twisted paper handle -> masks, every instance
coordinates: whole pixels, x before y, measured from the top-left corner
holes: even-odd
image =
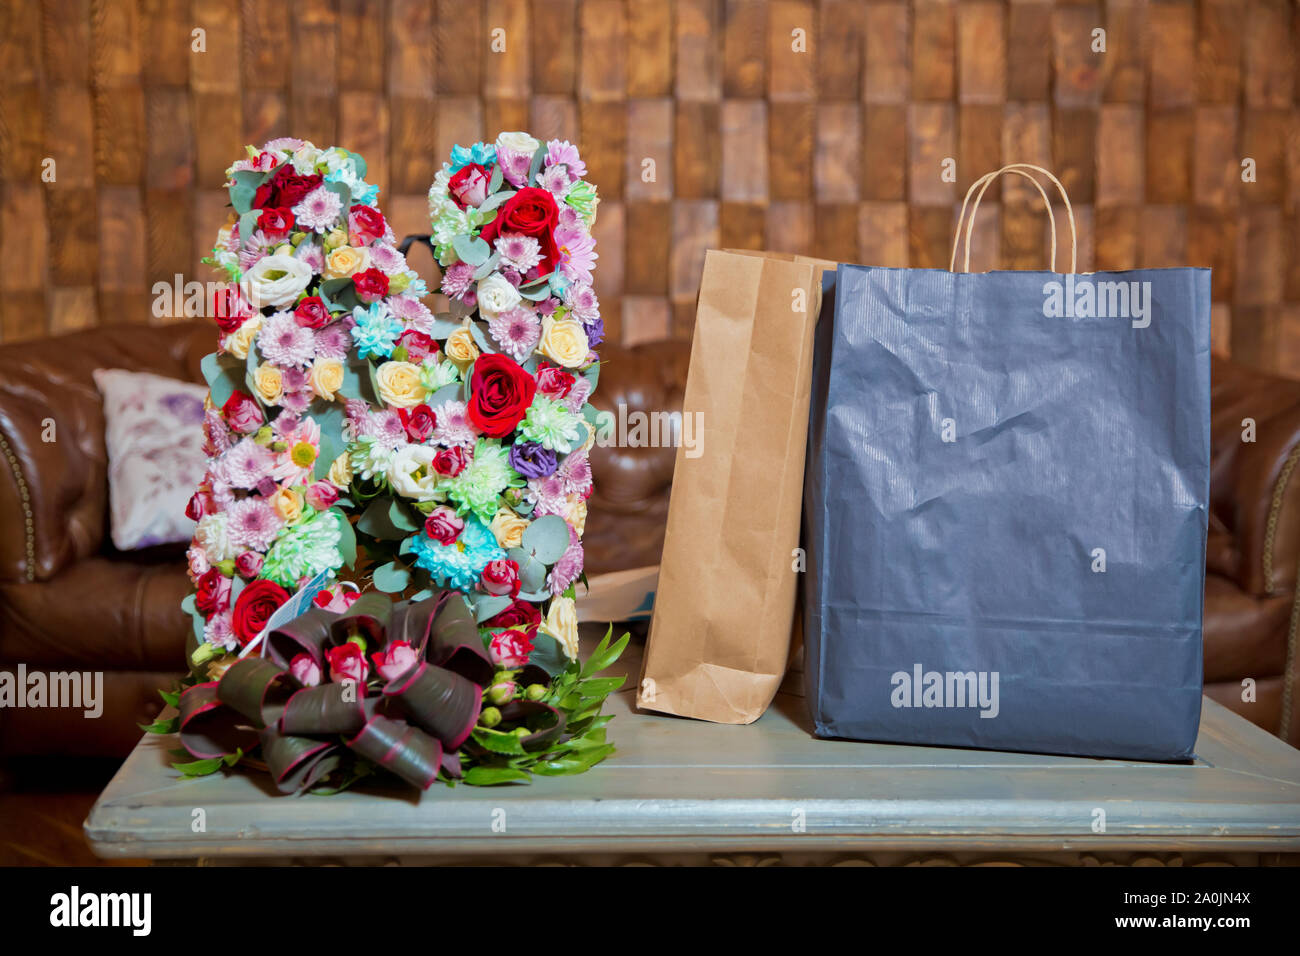
[[[960,212],[950,260],[950,271],[955,271],[958,249],[962,239],[962,227],[965,222],[965,253],[962,271],[970,272],[970,246],[974,220],[984,193],[994,180],[1004,173],[1010,172],[1027,179],[1033,184],[1042,198],[1048,214],[1051,240],[1051,271],[1056,272],[1057,243],[1054,212],[1046,192],[1036,178],[1024,170],[1031,170],[1043,174],[1055,185],[1062,197],[1069,221],[1071,237],[1071,252],[1070,273],[1077,273],[1077,234],[1074,213],[1067,193],[1060,181],[1049,170],[1033,164],[1013,163],[982,176],[971,185],[967,192]],[[967,219],[967,206],[970,205],[970,215]],[[972,205],[971,200],[973,193],[975,198]]]

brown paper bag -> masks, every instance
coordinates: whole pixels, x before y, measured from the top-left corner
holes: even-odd
[[[793,551],[798,547],[814,329],[820,302],[820,272],[831,263],[778,254],[709,251],[706,255],[682,413],[697,415],[695,457],[678,448],[657,591],[637,699],[640,708],[726,723],[750,723],[762,715],[782,682],[790,653],[797,585]]]

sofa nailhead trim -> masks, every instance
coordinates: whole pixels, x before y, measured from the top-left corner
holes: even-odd
[[[1266,526],[1263,554],[1263,569],[1265,586],[1269,594],[1274,593],[1274,578],[1273,553],[1278,523],[1286,489],[1300,459],[1300,445],[1291,451],[1284,463],[1275,486]],[[1288,744],[1294,693],[1294,674],[1297,663],[1297,644],[1300,639],[1300,568],[1298,571],[1288,632],[1286,661],[1284,667],[1280,738]]]
[[[35,582],[35,563],[34,522],[31,506],[29,489],[16,456],[2,433],[0,433],[0,449],[4,454],[16,481],[24,514],[24,524],[26,559],[25,577],[30,582]]]

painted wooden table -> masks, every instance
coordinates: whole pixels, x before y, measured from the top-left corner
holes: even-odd
[[[802,698],[783,692],[763,719],[750,726],[726,726],[633,712],[630,688],[610,699],[610,732],[619,752],[593,771],[576,777],[538,778],[531,786],[437,788],[419,797],[399,787],[365,789],[328,797],[275,797],[264,775],[248,772],[184,781],[166,765],[174,739],[148,737],[137,746],[95,805],[84,825],[89,844],[102,857],[208,862],[442,862],[719,863],[724,864],[1057,862],[1087,864],[1300,863],[1300,752],[1207,699],[1194,763],[1176,765],[818,740],[811,736]]]

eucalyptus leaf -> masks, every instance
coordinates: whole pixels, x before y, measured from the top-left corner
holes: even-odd
[[[349,208],[352,204],[352,196],[350,188],[347,184],[340,182],[329,182],[327,181],[321,184],[329,191],[338,195],[345,210]]]
[[[317,480],[325,477],[335,459],[346,451],[347,446],[342,434],[344,419],[342,406],[337,403],[316,402],[313,406],[311,416],[319,426],[320,432],[319,452],[313,468],[313,475]]]
[[[562,672],[569,663],[569,659],[556,639],[545,631],[538,630],[533,639],[533,649],[529,657],[529,663],[536,665],[541,668],[552,677]]]
[[[416,526],[405,514],[400,504],[395,500],[381,496],[374,498],[357,523],[358,530],[379,540],[403,540]]]
[[[223,355],[212,353],[201,359],[201,369],[209,388],[212,406],[219,408],[224,405],[235,391],[240,390],[245,383],[246,370],[242,362],[227,354]]]
[[[340,529],[340,541],[339,550],[344,559],[345,565],[350,568],[355,566],[357,546],[355,532],[351,523],[343,513],[335,511]]]
[[[367,172],[367,165],[366,160],[359,154],[351,151],[347,151],[353,165],[358,179],[364,179]]]
[[[490,211],[497,208],[517,193],[514,189],[509,190],[503,190],[493,193],[486,198],[483,203],[479,205],[478,210],[480,213]]]
[[[440,313],[436,315],[431,327],[430,335],[437,339],[445,339],[456,331],[462,326],[462,322],[458,320],[452,319],[448,313]]]
[[[241,241],[245,241],[255,233],[261,214],[261,210],[255,209],[250,209],[249,211],[242,214],[239,220],[239,233]]]
[[[477,268],[474,274],[474,280],[484,280],[495,271],[500,261],[500,252],[493,252],[491,256]]]
[[[460,383],[452,383],[439,389],[427,400],[427,404],[432,408],[436,408],[443,403],[450,401],[459,401],[461,396],[462,387]]]
[[[476,621],[480,623],[489,619],[509,607],[512,602],[508,596],[486,595],[477,602],[474,609]]]
[[[527,181],[528,185],[535,185],[541,168],[547,153],[547,146],[543,143],[538,146],[533,155],[530,165]]]
[[[375,587],[380,591],[387,593],[401,593],[410,583],[410,571],[404,566],[396,562],[390,562],[374,569],[372,576]]]
[[[489,194],[495,193],[500,189],[504,179],[504,170],[502,165],[498,162],[495,166],[489,182],[488,190]]]
[[[480,265],[490,257],[491,250],[487,243],[479,238],[471,238],[465,235],[458,235],[453,240],[452,244],[455,251],[460,260],[474,266]]]
[[[582,373],[590,384],[592,393],[596,390],[599,379],[601,362],[595,362]]]
[[[499,352],[500,350],[495,341],[490,338],[484,330],[482,325],[477,322],[471,322],[469,326],[471,334],[481,351],[489,354]]]
[[[552,565],[561,558],[570,545],[569,526],[560,515],[547,515],[533,521],[523,532],[521,543],[523,549],[532,553],[540,561],[547,565]]]

